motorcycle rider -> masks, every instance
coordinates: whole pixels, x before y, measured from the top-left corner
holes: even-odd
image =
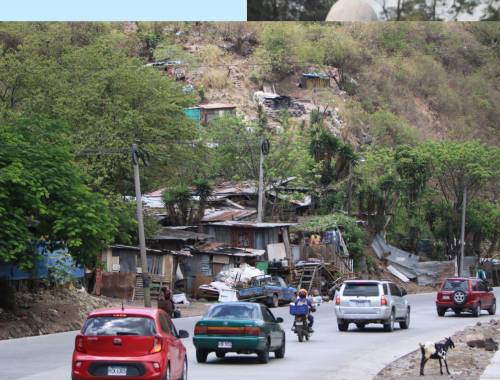
[[[315,311],[315,307],[311,300],[306,297],[308,293],[306,289],[300,289],[298,293],[298,297],[296,298],[295,303],[296,306],[303,305],[307,305],[309,309],[308,315],[307,315],[309,330],[311,333],[315,331],[312,328],[312,327],[314,323],[314,318],[312,314],[313,311]]]

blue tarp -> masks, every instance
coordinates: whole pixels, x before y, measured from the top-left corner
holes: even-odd
[[[0,278],[11,280],[38,279],[48,278],[49,274],[49,269],[57,267],[73,278],[84,278],[84,271],[82,267],[77,266],[71,256],[68,255],[67,249],[58,249],[53,251],[49,251],[44,247],[46,246],[41,244],[37,246],[37,253],[43,257],[37,261],[33,269],[29,271],[24,271],[18,268],[16,265],[0,262]]]

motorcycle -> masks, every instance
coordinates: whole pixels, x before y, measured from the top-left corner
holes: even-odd
[[[308,315],[309,311],[309,307],[306,305],[298,305],[290,304],[290,314],[294,316],[294,321],[292,331],[297,334],[298,340],[299,342],[303,342],[304,338],[308,341],[312,333],[309,328]]]

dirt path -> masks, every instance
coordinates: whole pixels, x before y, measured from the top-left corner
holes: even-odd
[[[452,339],[455,344],[455,348],[449,351],[447,358],[451,375],[446,377],[453,379],[462,380],[468,380],[479,379],[486,367],[490,362],[495,352],[487,350],[483,348],[473,348],[468,346],[467,342],[492,338],[495,342],[500,342],[500,320],[494,319],[488,321],[485,319],[477,325],[468,328],[453,335]],[[375,378],[375,380],[389,380],[412,379],[420,378],[419,374],[421,355],[420,348],[395,361],[382,370]],[[425,377],[421,377],[423,379],[433,379],[431,380],[444,379],[440,373],[438,360],[430,360],[425,367]],[[437,342],[445,337],[436,337]],[[446,372],[443,363],[443,370],[446,375]]]

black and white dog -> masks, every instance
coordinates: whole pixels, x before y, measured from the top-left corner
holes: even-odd
[[[424,374],[424,367],[429,359],[438,359],[440,366],[440,372],[443,376],[442,363],[442,359],[444,361],[448,375],[450,374],[448,367],[446,356],[449,349],[456,347],[450,337],[449,338],[445,338],[444,342],[419,344],[421,349],[422,357],[420,367],[420,375],[423,376]]]

